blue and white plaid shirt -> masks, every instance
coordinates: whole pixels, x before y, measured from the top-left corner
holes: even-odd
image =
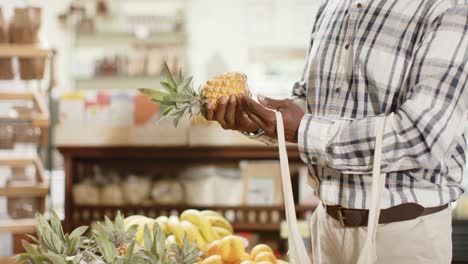
[[[428,207],[438,206],[457,199],[463,192],[461,184],[465,164],[466,142],[463,132],[466,119],[465,110],[467,106],[463,94],[468,85],[468,1],[444,0],[328,0],[319,10],[313,31],[306,70],[302,81],[295,86],[294,96],[306,99],[307,111],[301,122],[298,138],[301,158],[310,168],[310,183],[318,197],[326,204],[338,204],[348,208],[370,208],[371,175],[375,136],[375,126],[378,115],[388,115],[383,144],[382,170],[387,176],[381,207],[386,208],[400,204],[412,202]]]

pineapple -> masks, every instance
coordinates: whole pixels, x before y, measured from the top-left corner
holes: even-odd
[[[203,98],[206,103],[211,102],[216,108],[217,104],[217,101],[223,96],[229,97],[231,95],[236,95],[243,94],[250,95],[247,85],[247,77],[245,74],[235,73],[228,73],[217,75],[210,79],[206,83],[201,90],[201,94]]]
[[[122,257],[126,256],[129,251],[133,251],[134,245],[135,235],[137,231],[138,225],[133,225],[127,228],[125,226],[124,221],[124,217],[118,212],[116,216],[114,223],[106,216],[104,223],[99,222],[97,225],[96,230],[94,230],[94,234],[98,249],[102,252],[105,257],[103,251],[109,251],[108,247],[103,245],[110,244],[111,251],[106,253],[113,253],[117,252],[116,256],[117,255]]]
[[[154,223],[152,230],[152,232],[146,224],[144,228],[144,248],[141,250],[142,254],[141,258],[143,259],[145,264],[161,263],[162,264],[193,264],[198,262],[202,252],[197,247],[196,243],[190,243],[187,237],[184,237],[182,246],[179,248],[175,243],[171,244],[166,244],[166,238],[164,230],[160,228],[158,223]]]
[[[53,211],[50,223],[41,214],[37,218],[38,226],[37,230],[38,238],[31,237],[34,243],[22,242],[26,253],[19,255],[17,259],[19,263],[32,264],[144,264],[193,264],[198,262],[201,252],[197,247],[196,243],[190,243],[186,237],[183,244],[180,248],[176,245],[166,246],[166,238],[164,232],[156,222],[151,232],[147,225],[144,230],[144,245],[140,247],[136,245],[135,236],[137,225],[125,228],[123,216],[119,212],[113,222],[106,217],[104,223],[99,223],[90,237],[83,236],[89,227],[79,227],[70,234],[64,234],[58,215]]]
[[[247,78],[245,74],[239,73],[227,73],[215,76],[209,80],[197,91],[193,88],[192,81],[193,77],[185,78],[180,70],[177,77],[173,76],[166,63],[164,66],[164,74],[166,77],[166,82],[161,82],[162,87],[167,91],[156,90],[144,88],[138,90],[152,99],[151,100],[167,107],[163,113],[163,117],[170,116],[174,117],[174,125],[177,126],[183,116],[188,118],[202,114],[205,104],[212,103],[215,108],[219,99],[223,96],[229,97],[230,95],[234,95],[238,96],[242,94],[251,96],[250,92],[247,85]]]
[[[86,237],[82,235],[87,231],[88,227],[84,226],[77,228],[70,234],[64,234],[60,219],[54,210],[52,213],[50,223],[50,225],[42,214],[36,217],[38,238],[28,236],[33,240],[34,244],[25,241],[21,242],[26,252],[18,256],[18,262],[23,263],[32,263],[36,264],[49,263],[80,263],[80,261],[85,260],[93,254],[83,254],[83,249],[85,246]]]

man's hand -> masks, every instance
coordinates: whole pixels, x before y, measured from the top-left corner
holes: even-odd
[[[276,117],[274,112],[269,109],[274,109],[280,111],[283,116],[286,140],[290,142],[297,143],[298,139],[298,132],[301,120],[304,115],[304,111],[291,100],[290,99],[276,100],[259,95],[258,97],[260,104],[256,102],[251,98],[246,96],[241,96],[241,103],[249,118],[265,131],[266,135],[276,138],[277,137],[276,124]]]
[[[232,95],[228,98],[223,96],[219,100],[216,109],[213,109],[213,103],[208,103],[206,107],[206,120],[215,120],[219,122],[224,129],[238,130],[239,131],[254,132],[258,131],[260,127],[256,123],[252,121],[244,110],[243,106],[236,97],[235,95]]]

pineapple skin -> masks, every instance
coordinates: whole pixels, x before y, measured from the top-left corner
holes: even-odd
[[[238,98],[240,94],[251,96],[250,92],[247,85],[247,76],[244,74],[235,72],[231,72],[214,76],[214,77],[208,80],[201,90],[201,93],[204,103],[212,103],[214,108],[216,108],[219,99],[224,96],[229,98],[232,95],[236,95]]]

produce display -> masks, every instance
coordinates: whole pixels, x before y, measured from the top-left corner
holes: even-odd
[[[201,211],[189,209],[181,213],[180,217],[174,216],[161,216],[154,219],[140,215],[135,215],[125,218],[118,212],[114,222],[105,216],[104,222],[98,222],[95,227],[91,229],[85,226],[80,227],[74,230],[69,234],[64,233],[59,217],[53,212],[49,223],[42,214],[37,217],[37,238],[31,236],[32,243],[23,240],[23,246],[26,252],[18,256],[18,261],[22,263],[35,264],[49,263],[56,264],[180,264],[224,264],[243,264],[256,263],[263,264],[286,263],[277,259],[269,245],[261,244],[254,246],[249,255],[245,250],[247,245],[242,237],[233,235],[233,227],[220,213],[208,210]]]
[[[240,236],[230,235],[218,240],[213,241],[206,249],[203,254],[199,263],[204,264],[219,264],[228,263],[251,264],[262,264],[287,263],[287,262],[277,259],[272,250],[268,245],[260,244],[252,248],[250,254],[245,251],[245,246]]]
[[[130,226],[126,225],[123,217],[118,213],[114,222],[106,217],[104,223],[100,223],[92,230],[85,226],[80,227],[74,230],[69,234],[64,234],[59,217],[53,211],[50,223],[41,214],[37,218],[37,238],[31,237],[33,243],[22,241],[26,253],[19,255],[17,260],[21,263],[34,264],[48,263],[53,264],[151,264],[155,263],[166,264],[192,264],[198,261],[202,253],[195,243],[191,243],[188,239],[184,239],[181,246],[166,243],[166,236],[164,231],[156,222],[151,225],[144,225],[142,235],[143,239],[142,243],[136,241],[136,235],[139,231],[139,224],[134,224]]]
[[[190,117],[200,115],[205,104],[210,102],[216,107],[218,99],[224,96],[228,97],[232,95],[238,96],[242,94],[250,96],[251,94],[247,85],[247,75],[235,72],[218,75],[208,80],[198,91],[193,88],[192,77],[185,78],[180,71],[178,76],[173,76],[166,63],[163,70],[166,77],[166,82],[161,82],[162,86],[167,92],[152,89],[144,88],[138,90],[148,96],[155,102],[167,107],[167,109],[163,112],[163,116],[170,116],[175,117],[174,121],[176,126],[182,117]]]
[[[136,240],[138,244],[144,244],[144,229],[146,225],[150,230],[155,223],[158,223],[159,227],[163,230],[166,236],[166,243],[170,244],[174,242],[179,246],[183,245],[184,236],[186,236],[191,243],[196,243],[198,248],[203,249],[207,244],[224,237],[233,234],[233,228],[229,222],[221,215],[217,212],[208,210],[200,211],[192,209],[188,209],[181,213],[180,217],[172,216],[169,217],[161,216],[154,219],[144,216],[138,215],[129,216],[124,221],[126,227],[129,227],[133,225],[139,225],[136,234]]]

